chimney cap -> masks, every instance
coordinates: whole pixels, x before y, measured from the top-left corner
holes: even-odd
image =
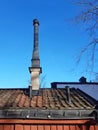
[[[33,21],[33,25],[37,23],[39,26],[39,22],[38,19],[34,19]]]

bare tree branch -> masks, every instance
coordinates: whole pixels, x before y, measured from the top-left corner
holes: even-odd
[[[79,55],[77,59],[77,63],[79,63],[83,54],[85,53],[89,50],[91,50],[90,54],[89,54],[91,57],[91,70],[93,73],[95,62],[95,54],[96,48],[98,45],[98,0],[76,0],[75,4],[76,4],[82,8],[82,11],[78,14],[80,15],[77,15],[75,19],[76,21],[76,23],[82,23],[85,27],[86,31],[87,31],[91,40],[91,42],[90,43],[86,43],[88,44],[81,50]]]

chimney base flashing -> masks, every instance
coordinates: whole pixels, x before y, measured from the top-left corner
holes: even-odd
[[[30,99],[34,96],[41,96],[42,94],[42,90],[40,89],[36,90],[32,89],[32,86],[29,86],[29,95]]]

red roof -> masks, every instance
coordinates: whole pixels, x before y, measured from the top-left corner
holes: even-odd
[[[67,114],[67,118],[76,118],[73,116],[79,116],[79,119],[81,115],[88,117],[86,116],[88,116],[95,110],[97,105],[97,101],[82,91],[78,89],[72,88],[70,88],[70,95],[71,103],[68,102],[67,92],[66,88],[64,89],[58,89],[48,88],[44,89],[45,88],[41,89],[39,94],[37,95],[32,95],[32,98],[30,98],[28,89],[1,89],[0,92],[0,110],[1,118],[3,115],[3,118],[8,117],[22,118],[22,114],[24,118],[26,117],[29,117],[31,114],[31,118],[37,118],[36,114],[37,114],[39,118],[44,118],[45,116],[49,118],[52,117],[49,115],[51,115],[50,113],[54,114],[53,117],[54,118],[65,118]],[[30,115],[28,116],[28,112]],[[16,116],[17,115],[19,116]]]
[[[0,108],[9,107],[7,108],[11,107],[15,108],[17,107],[22,108],[22,107],[26,108],[30,107],[34,108],[51,109],[78,109],[91,108],[95,108],[96,104],[96,101],[88,96],[78,89],[72,88],[70,88],[70,93],[71,101],[70,105],[67,101],[67,98],[66,89],[41,89],[41,95],[38,95],[32,96],[31,102],[29,96],[27,89],[1,89],[0,92]]]

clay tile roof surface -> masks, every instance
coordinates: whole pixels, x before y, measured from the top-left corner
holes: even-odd
[[[67,93],[66,88],[62,89],[57,89],[49,88],[43,89],[45,88],[41,89],[41,94],[39,95],[32,95],[32,96],[31,100],[28,93],[29,92],[28,89],[0,89],[0,109],[7,108],[25,108],[42,109],[57,109],[61,110],[68,109],[94,109],[96,107],[97,103],[97,101],[92,98],[88,95],[82,91],[78,89],[72,88],[70,88],[70,95],[71,103],[68,103],[67,98]]]

